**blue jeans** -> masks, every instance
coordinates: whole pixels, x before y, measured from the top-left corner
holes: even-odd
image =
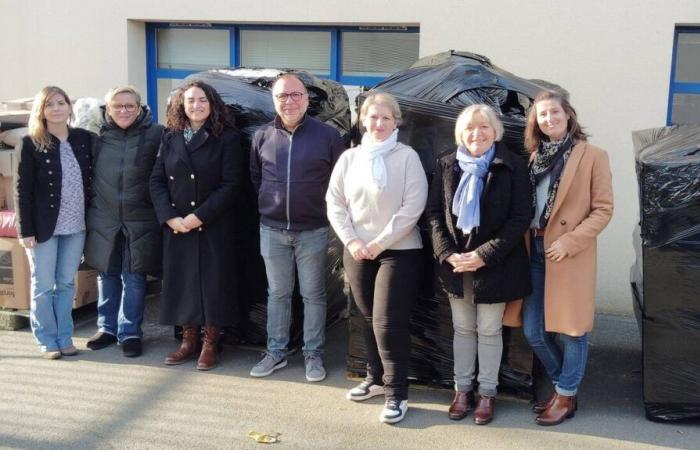
[[[123,235],[118,233],[109,262],[107,272],[100,272],[98,279],[99,295],[97,309],[98,313],[97,326],[100,331],[116,336],[120,343],[129,338],[141,338],[143,334],[141,328],[144,315],[144,301],[146,290],[146,275],[128,272],[128,262],[125,258],[125,251],[126,243]]]
[[[300,292],[303,298],[304,308],[304,319],[303,330],[304,344],[302,349],[305,355],[321,353],[325,337],[325,329],[327,302],[326,297],[326,267],[328,243],[328,227],[299,232],[276,229],[261,224],[260,233],[261,254],[264,260],[268,282],[267,321],[267,350],[279,356],[286,352],[289,341],[291,318],[291,303],[295,282],[295,265],[298,273]]]
[[[553,383],[558,394],[567,396],[576,395],[584,374],[587,361],[588,345],[588,339],[586,334],[578,337],[558,334],[563,346],[563,352],[555,341],[555,333],[545,332],[544,309],[545,263],[543,237],[532,238],[531,255],[531,276],[533,288],[532,294],[525,299],[523,306],[523,323],[525,336]]]
[[[35,247],[27,250],[31,273],[31,290],[30,321],[33,334],[42,351],[56,351],[60,349],[65,349],[73,345],[72,338],[73,330],[72,309],[75,287],[75,276],[82,256],[85,239],[85,231],[73,234],[53,236],[45,242],[37,243]]]

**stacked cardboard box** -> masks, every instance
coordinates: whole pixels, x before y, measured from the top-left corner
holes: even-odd
[[[28,260],[25,250],[19,244],[18,238],[0,238],[0,308],[26,310],[30,308],[30,273]],[[73,302],[73,308],[77,308],[96,301],[98,296],[97,279],[97,270],[79,270],[75,278],[75,292]]]

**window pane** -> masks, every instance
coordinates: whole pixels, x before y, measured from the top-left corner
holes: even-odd
[[[675,82],[691,82],[695,83],[700,82],[700,33],[679,33],[677,43],[676,63]]]
[[[305,70],[318,75],[330,75],[330,56],[331,36],[329,32],[297,31],[242,30],[240,34],[241,48],[241,65],[247,67],[275,68],[280,69],[292,68]]]
[[[418,59],[419,51],[419,33],[413,33],[349,32],[342,32],[342,72],[344,76],[387,76],[395,72],[409,67]]]
[[[673,97],[672,114],[672,118],[671,122],[674,124],[700,124],[700,94],[674,94]]]
[[[213,68],[230,67],[230,59],[229,30],[197,29],[157,29],[157,58],[158,68],[169,69],[202,70]]]
[[[157,97],[158,122],[162,124],[166,124],[166,110],[168,97],[171,91],[181,83],[182,79],[175,79],[159,78],[157,81]]]

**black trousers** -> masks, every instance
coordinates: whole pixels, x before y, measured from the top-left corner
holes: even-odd
[[[420,283],[423,278],[423,249],[397,250],[385,250],[374,260],[355,261],[346,248],[343,259],[344,266],[356,305],[363,318],[363,329],[367,355],[367,379],[378,384],[384,384],[387,399],[405,400],[408,396],[408,368],[410,360],[410,333],[409,326],[412,307],[417,296]]]

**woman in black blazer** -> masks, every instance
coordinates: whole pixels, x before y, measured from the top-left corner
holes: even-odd
[[[532,194],[525,161],[502,144],[503,126],[495,112],[488,105],[474,105],[465,109],[457,119],[455,130],[457,149],[439,157],[430,189],[426,210],[435,255],[438,259],[437,278],[450,301],[454,330],[454,356],[455,396],[448,413],[450,419],[460,420],[473,408],[475,424],[489,424],[494,415],[496,389],[503,345],[501,331],[506,302],[523,298],[531,292],[528,259],[524,239],[532,214]],[[478,365],[479,398],[475,405],[472,393],[477,357]]]
[[[69,127],[68,123],[73,114],[69,96],[61,89],[53,85],[44,88],[36,95],[29,121],[29,131],[17,150],[19,159],[15,181],[17,228],[20,244],[27,250],[31,272],[31,295],[30,318],[33,333],[45,358],[55,359],[78,354],[72,341],[73,325],[71,313],[74,293],[74,279],[82,256],[85,237],[85,212],[90,186],[92,134],[85,130]]]
[[[218,364],[217,348],[221,327],[234,323],[234,290],[231,225],[236,212],[232,210],[235,197],[246,176],[244,156],[232,117],[216,91],[206,83],[196,80],[183,85],[174,96],[168,112],[167,126],[151,178],[150,190],[157,217],[163,228],[163,285],[160,319],[163,324],[181,325],[183,329],[182,345],[165,359],[165,365],[182,364],[196,355],[199,345],[200,326],[204,328],[203,346],[197,364],[198,370],[210,370]]]

